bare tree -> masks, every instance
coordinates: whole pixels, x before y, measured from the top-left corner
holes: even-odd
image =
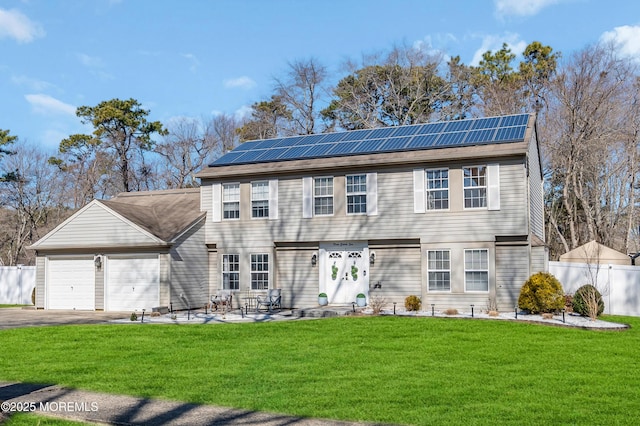
[[[33,147],[19,146],[14,155],[6,159],[6,166],[17,171],[17,178],[5,183],[0,191],[3,207],[0,217],[0,261],[6,265],[15,265],[19,263],[32,263],[34,254],[25,250],[26,246],[36,241],[71,212],[63,204],[61,189],[64,177],[57,169],[48,163],[48,155]]]
[[[318,105],[327,92],[326,85],[328,73],[326,67],[313,58],[303,60],[298,60],[288,64],[289,69],[284,78],[274,78],[276,94],[291,113],[288,133],[292,135],[305,134],[312,134],[318,132],[316,123],[321,114]]]
[[[161,155],[158,174],[163,178],[165,186],[169,188],[180,188],[197,186],[196,173],[213,160],[235,146],[237,142],[237,124],[234,118],[225,114],[214,117],[207,121],[185,118],[179,120],[169,126],[169,132],[161,143],[157,144],[155,152]]]
[[[588,241],[597,240],[610,247],[620,247],[624,234],[624,220],[633,202],[628,180],[630,175],[637,173],[629,169],[633,161],[628,161],[629,147],[629,119],[633,98],[634,69],[629,61],[618,58],[614,47],[609,45],[590,46],[575,54],[562,68],[550,87],[551,100],[548,112],[542,120],[539,127],[549,169],[550,178],[547,193],[547,205],[552,234],[562,242],[564,252],[574,248]]]

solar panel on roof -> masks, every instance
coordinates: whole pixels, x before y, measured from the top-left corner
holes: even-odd
[[[403,149],[412,137],[406,136],[404,137],[395,137],[387,140],[379,149],[382,151],[390,151]]]
[[[319,142],[322,143],[337,142],[343,139],[348,133],[349,132],[344,132],[342,133],[334,133],[328,134]]]
[[[474,130],[483,129],[494,128],[499,124],[501,117],[493,117],[489,118],[486,118],[476,119],[473,124],[472,129]]]
[[[286,153],[281,156],[282,158],[293,159],[300,158],[304,158],[304,153],[312,147],[309,145],[299,145],[301,146],[297,146],[289,148],[286,152]]]
[[[470,131],[465,139],[465,143],[470,143],[485,142],[493,140],[493,136],[495,132],[495,128],[474,130]]]
[[[437,142],[437,146],[443,146],[456,145],[463,141],[465,136],[466,136],[467,132],[451,132],[449,133],[442,133],[439,138]]]
[[[378,151],[383,144],[385,143],[386,139],[370,139],[363,141],[359,142],[357,147],[355,148],[354,152],[359,153],[372,153]]]
[[[437,123],[429,123],[421,126],[416,134],[433,134],[440,133],[444,128],[446,124],[446,122],[439,122]]]
[[[331,155],[336,154],[343,154],[352,153],[353,151],[357,146],[360,142],[361,141],[348,142],[344,142],[344,141],[335,145],[326,153]]]
[[[454,132],[468,130],[470,129],[473,122],[473,120],[457,120],[455,121],[451,121],[447,122],[446,128],[442,130],[444,131],[449,132]]]
[[[413,137],[406,147],[409,149],[426,147],[433,146],[434,142],[435,142],[439,135],[437,134],[427,134],[425,135],[418,135]]]
[[[499,128],[495,136],[494,140],[497,142],[501,141],[516,140],[524,138],[524,135],[526,131],[526,126],[520,126],[516,127]]]
[[[403,136],[409,136],[413,135],[417,133],[421,126],[417,125],[413,125],[411,126],[403,127],[399,127],[395,133],[394,132],[394,137]]]
[[[386,128],[360,130],[348,132],[296,136],[285,138],[275,138],[266,140],[245,142],[234,150],[212,163],[213,166],[311,158],[396,151],[488,143],[496,143],[523,140],[525,135],[530,116],[525,114],[500,117],[492,117]]]
[[[279,148],[275,148],[264,150],[264,153],[257,158],[255,159],[262,161],[273,160],[277,159],[289,149],[288,147],[277,147]]]
[[[355,130],[357,131],[348,132],[348,134],[340,141],[347,141],[362,140],[366,139],[368,134],[372,133],[372,130]]]
[[[391,137],[398,128],[396,127],[390,127],[386,128],[381,128],[373,130],[368,136],[367,139],[378,139],[382,138]]]
[[[329,150],[333,148],[335,144],[319,144],[317,145],[311,146],[304,154],[304,158],[322,156],[327,154]]]

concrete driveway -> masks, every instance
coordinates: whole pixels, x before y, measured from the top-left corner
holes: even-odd
[[[71,324],[96,324],[105,323],[110,320],[128,318],[132,314],[129,312],[110,312],[88,311],[60,310],[41,310],[17,308],[0,308],[0,329],[56,325]]]

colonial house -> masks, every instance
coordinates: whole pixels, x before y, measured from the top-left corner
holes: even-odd
[[[201,210],[206,212],[205,240],[209,249],[209,290],[228,289],[240,295],[275,288],[281,288],[284,306],[316,306],[319,293],[326,293],[330,304],[351,304],[359,293],[402,304],[407,295],[418,295],[426,306],[468,310],[471,304],[483,309],[493,302],[502,310],[514,308],[522,283],[533,273],[547,269],[547,252],[545,246],[541,164],[534,115],[525,114],[292,137],[245,142],[201,171]]]
[[[493,302],[502,310],[512,310],[522,284],[533,273],[547,269],[544,229],[542,175],[534,114],[514,115],[251,141],[224,155],[199,173],[201,188],[192,190],[158,191],[122,194],[109,201],[94,200],[32,246],[37,253],[37,307],[52,309],[141,310],[165,305],[178,309],[203,305],[222,288],[235,294],[234,305],[243,306],[254,296],[273,288],[281,289],[283,307],[316,307],[319,293],[326,293],[331,305],[350,305],[359,293],[401,304],[408,295],[418,295],[426,306],[467,310],[472,303],[481,310]]]

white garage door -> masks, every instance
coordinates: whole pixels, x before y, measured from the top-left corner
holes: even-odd
[[[46,275],[47,277],[47,309],[62,309],[95,310],[95,285],[94,262],[92,258],[86,259],[48,259]]]
[[[115,311],[129,311],[147,309],[148,311],[159,305],[159,263],[158,256],[138,256],[134,258],[126,258],[108,257],[107,262],[106,303],[106,310]]]

